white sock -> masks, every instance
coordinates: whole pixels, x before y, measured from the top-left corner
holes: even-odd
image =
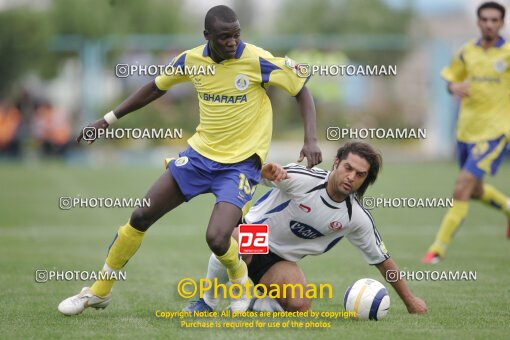
[[[284,311],[280,304],[274,299],[266,295],[265,297],[260,299],[258,298],[254,299],[254,302],[252,308],[253,311],[266,312],[279,312]]]
[[[226,284],[229,280],[226,268],[221,263],[213,253],[209,259],[207,277],[213,284],[216,277],[218,284]],[[217,306],[219,304],[220,298],[224,293],[222,288],[219,288],[217,293],[218,296],[214,297],[214,289],[210,289],[205,292],[203,298],[206,303],[214,310]]]

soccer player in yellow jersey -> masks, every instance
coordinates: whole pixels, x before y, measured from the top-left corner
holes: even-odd
[[[477,9],[478,23],[482,37],[465,44],[449,66],[442,71],[443,78],[448,81],[448,92],[462,99],[457,128],[458,153],[461,169],[454,188],[454,203],[445,216],[438,232],[436,239],[423,259],[423,263],[438,263],[444,256],[448,245],[467,214],[470,198],[477,199],[502,211],[509,218],[507,237],[510,237],[510,199],[495,188],[483,182],[483,175],[488,174],[494,175],[502,160],[504,151],[510,137],[510,45],[498,34],[504,23],[505,8],[496,2],[486,2]]]
[[[315,110],[312,96],[305,85],[307,79],[298,77],[295,63],[287,58],[275,58],[269,52],[240,40],[240,24],[234,11],[226,6],[215,6],[206,13],[204,36],[208,43],[179,54],[171,63],[175,72],[161,75],[132,95],[102,119],[90,124],[89,128],[104,129],[121,117],[146,105],[160,97],[170,88],[176,84],[187,81],[192,82],[198,94],[200,113],[200,122],[195,133],[188,141],[189,146],[177,159],[170,162],[168,169],[151,187],[145,197],[150,199],[150,207],[136,208],[126,225],[120,227],[109,249],[103,270],[108,273],[120,270],[136,252],[147,229],[161,217],[181,204],[203,193],[214,193],[216,201],[206,232],[206,239],[210,248],[227,270],[230,280],[235,283],[244,284],[248,278],[246,265],[238,255],[238,243],[231,235],[241,218],[243,208],[251,200],[254,186],[259,182],[261,167],[267,155],[272,133],[272,113],[270,101],[266,94],[266,87],[275,85],[296,97],[305,127],[304,142],[299,161],[307,157],[308,167],[312,167],[322,161],[315,134]],[[59,311],[66,315],[80,314],[86,307],[103,308],[109,304],[114,280],[98,280],[90,288],[84,287],[80,293],[64,300],[58,306]],[[242,297],[231,302],[234,311],[247,310],[249,300]],[[194,65],[198,71],[210,65],[214,66],[215,74],[191,73]]]

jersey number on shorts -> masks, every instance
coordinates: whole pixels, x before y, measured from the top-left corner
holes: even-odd
[[[251,194],[251,187],[249,181],[243,173],[242,172],[239,176],[240,179],[239,184],[239,190],[245,190],[243,191],[247,194]]]

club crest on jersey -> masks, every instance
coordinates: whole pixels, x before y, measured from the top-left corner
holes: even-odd
[[[182,166],[188,163],[188,157],[184,156],[182,157],[180,157],[175,160],[175,165],[178,166]]]
[[[307,213],[310,213],[311,212],[311,208],[310,207],[303,204],[299,204],[299,208]]]
[[[290,228],[292,232],[293,233],[300,238],[305,239],[314,239],[321,236],[325,236],[323,234],[314,228],[306,224],[296,221],[292,221],[291,219],[290,224]]]
[[[328,226],[330,230],[340,231],[343,227],[343,225],[338,221],[333,221],[331,222],[330,222],[329,226]]]
[[[507,65],[505,61],[502,59],[497,59],[494,64],[494,68],[498,73],[502,73],[507,69]]]
[[[242,74],[240,74],[236,76],[234,83],[235,86],[238,90],[243,91],[247,89],[249,85],[249,79],[246,75]]]

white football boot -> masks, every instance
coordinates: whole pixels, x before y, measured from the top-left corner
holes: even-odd
[[[63,314],[68,316],[72,315],[76,315],[82,313],[85,308],[92,307],[98,309],[103,309],[108,306],[110,302],[112,297],[111,293],[104,297],[100,297],[93,294],[89,287],[84,287],[79,294],[67,298],[61,302],[58,306],[58,310]]]

